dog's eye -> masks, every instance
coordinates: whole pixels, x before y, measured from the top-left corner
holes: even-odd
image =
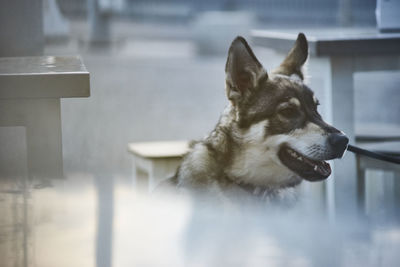
[[[289,106],[284,108],[283,108],[279,110],[279,114],[283,116],[288,118],[293,117],[297,114],[297,109],[295,107]]]

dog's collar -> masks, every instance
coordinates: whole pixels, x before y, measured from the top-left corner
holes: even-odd
[[[232,179],[227,175],[225,173],[225,179],[232,183],[244,191],[254,196],[264,198],[268,196],[273,195],[274,192],[276,192],[276,188],[258,186],[242,182],[240,182],[234,179]]]
[[[265,198],[265,197],[273,194],[275,190],[269,187],[264,187],[256,186],[249,184],[240,183],[236,183],[237,186],[248,193],[254,196],[258,197]]]
[[[293,187],[299,184],[298,183],[298,182],[289,183],[284,185],[278,186],[257,186],[245,183],[242,182],[242,183],[234,181],[233,183],[235,184],[241,189],[254,196],[263,198],[277,196],[275,195],[279,194],[280,190],[288,187]]]
[[[289,183],[284,185],[278,186],[260,186],[254,185],[236,180],[231,178],[227,175],[225,173],[224,177],[226,180],[240,188],[242,190],[253,196],[263,198],[271,197],[277,194],[282,189],[287,187],[291,187],[296,185],[299,183]]]

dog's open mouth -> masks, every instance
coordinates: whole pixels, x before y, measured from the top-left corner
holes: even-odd
[[[296,151],[285,144],[280,147],[278,154],[279,158],[284,165],[297,174],[306,180],[311,181],[317,181],[325,179],[331,174],[331,170],[330,166],[327,162],[323,161],[314,160],[307,157]]]

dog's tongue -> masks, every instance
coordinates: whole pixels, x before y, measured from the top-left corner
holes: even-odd
[[[320,161],[319,164],[312,166],[313,170],[312,168],[313,172],[318,175],[314,175],[312,174],[302,177],[305,179],[309,181],[317,181],[325,179],[331,174],[331,169],[330,164],[324,161]]]
[[[306,180],[311,181],[319,181],[327,178],[331,173],[331,169],[329,164],[324,161],[320,161],[312,160],[302,155],[289,147],[285,147],[279,151],[279,156],[283,164],[284,164],[290,169],[295,172]]]

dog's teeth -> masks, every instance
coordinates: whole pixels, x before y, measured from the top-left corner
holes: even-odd
[[[297,159],[300,161],[304,160],[303,159],[300,155]]]
[[[314,171],[317,171],[318,168],[316,164],[314,167]]]

